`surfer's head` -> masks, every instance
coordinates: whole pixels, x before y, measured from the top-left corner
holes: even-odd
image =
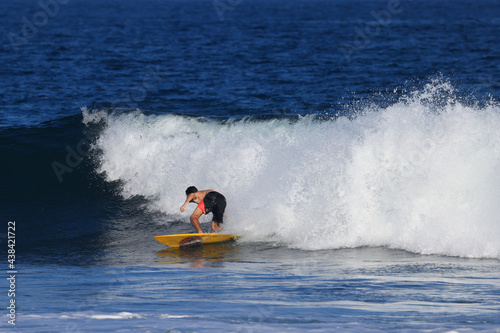
[[[187,197],[189,194],[198,192],[198,190],[195,186],[191,186],[187,188],[185,192]]]

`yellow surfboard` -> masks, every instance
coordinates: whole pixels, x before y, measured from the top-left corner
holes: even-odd
[[[201,244],[217,243],[224,242],[232,240],[235,240],[239,237],[236,235],[232,235],[213,233],[192,233],[188,234],[177,234],[171,235],[153,236],[157,241],[165,245],[172,247],[178,247],[191,246]]]

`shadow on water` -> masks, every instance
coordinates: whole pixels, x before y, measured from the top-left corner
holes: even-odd
[[[212,266],[218,263],[230,261],[238,261],[237,254],[239,249],[237,244],[234,242],[227,242],[223,243],[209,244],[177,248],[167,248],[156,252],[156,256],[162,264],[170,265],[175,264],[190,264],[191,267],[196,268],[201,268],[207,266]]]

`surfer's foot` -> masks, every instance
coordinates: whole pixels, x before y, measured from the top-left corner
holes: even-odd
[[[220,227],[214,230],[212,230],[216,233],[220,233],[224,228],[225,227]]]
[[[223,227],[220,227],[219,223],[212,221],[212,223],[211,227],[213,231],[217,233],[221,231],[222,231]]]

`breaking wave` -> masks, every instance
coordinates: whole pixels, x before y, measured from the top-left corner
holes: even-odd
[[[228,200],[226,231],[243,235],[245,240],[256,241],[272,240],[295,248],[315,250],[365,246],[383,246],[421,253],[483,258],[500,258],[500,130],[500,107],[494,103],[480,106],[457,100],[449,83],[433,82],[420,90],[407,94],[388,107],[365,107],[353,117],[319,118],[313,115],[293,119],[279,118],[261,120],[254,118],[219,120],[172,115],[154,115],[141,112],[118,113],[83,109],[84,124],[103,123],[103,128],[93,148],[98,159],[98,171],[110,182],[119,181],[123,198],[142,196],[148,199],[148,208],[163,213],[173,220],[188,220],[188,213],[180,214],[179,207],[185,201],[184,191],[187,186],[194,185],[201,189],[212,188],[222,192]]]

